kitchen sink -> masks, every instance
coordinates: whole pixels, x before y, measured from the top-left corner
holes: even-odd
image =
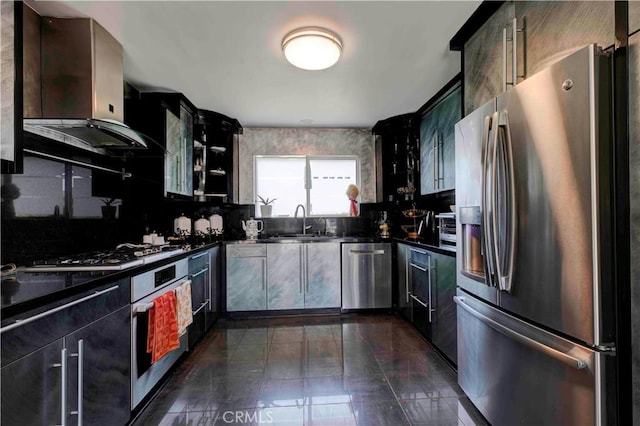
[[[323,235],[307,234],[282,234],[268,237],[268,240],[271,241],[283,243],[288,242],[295,243],[300,242],[311,241],[309,242],[318,241],[330,241],[338,239],[340,237]]]

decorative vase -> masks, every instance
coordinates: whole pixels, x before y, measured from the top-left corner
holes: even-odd
[[[262,205],[260,206],[261,212],[261,217],[271,217],[272,211],[272,205]]]

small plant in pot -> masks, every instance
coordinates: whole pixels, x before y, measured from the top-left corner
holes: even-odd
[[[117,206],[121,200],[113,198],[109,198],[107,199],[103,199],[104,206],[101,207],[102,215],[103,219],[112,220],[116,218]]]
[[[261,213],[261,217],[271,217],[272,213],[272,203],[277,200],[276,199],[276,198],[271,199],[267,198],[264,198],[259,195],[257,197],[259,201],[262,205],[260,207]]]

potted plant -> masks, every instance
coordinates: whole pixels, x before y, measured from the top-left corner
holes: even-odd
[[[103,199],[102,201],[105,205],[101,207],[102,215],[103,218],[109,220],[115,219],[117,210],[117,205],[120,200],[113,198],[109,198],[107,199]]]
[[[276,198],[271,199],[267,198],[265,199],[259,195],[257,196],[258,200],[263,204],[260,207],[261,213],[261,217],[271,217],[272,211],[272,207],[274,206],[270,205],[275,201],[276,201]]]

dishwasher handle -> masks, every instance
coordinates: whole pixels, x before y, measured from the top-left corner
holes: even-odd
[[[382,249],[373,250],[361,249],[351,249],[350,248],[349,253],[355,255],[384,255],[385,251]]]

